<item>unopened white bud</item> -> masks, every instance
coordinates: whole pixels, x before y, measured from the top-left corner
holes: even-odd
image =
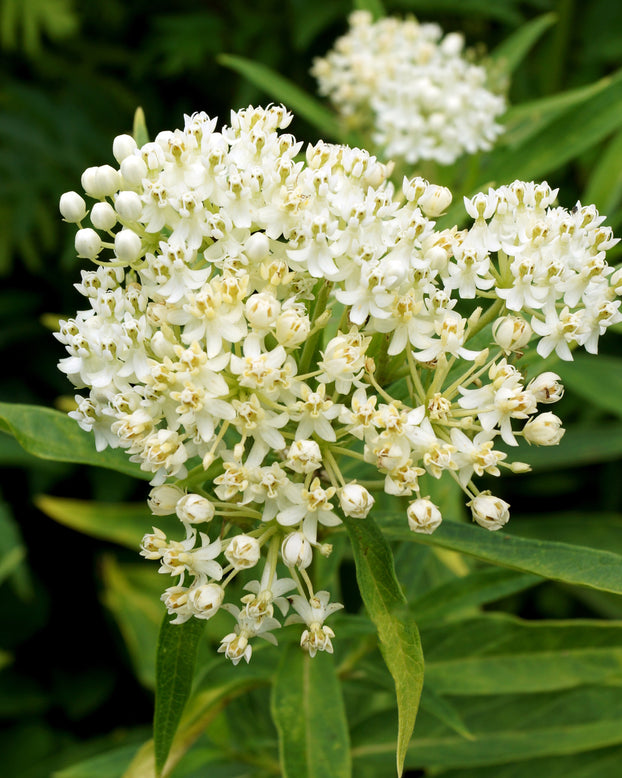
[[[307,316],[300,315],[294,309],[289,309],[282,312],[278,317],[276,324],[276,337],[279,343],[286,347],[290,347],[298,345],[302,343],[308,338],[310,331],[310,322]]]
[[[548,371],[539,375],[530,381],[527,388],[534,396],[537,402],[543,404],[550,404],[556,402],[561,399],[564,393],[564,388],[560,380],[560,376],[552,372]]]
[[[127,134],[123,134],[116,137],[113,142],[113,155],[119,164],[126,158],[133,154],[137,148],[137,144],[133,137]]]
[[[110,230],[117,223],[117,216],[111,205],[107,202],[99,202],[94,204],[91,210],[90,217],[92,223],[95,228],[106,231]]]
[[[81,178],[81,183],[85,192],[90,196],[96,199],[103,199],[113,194],[119,188],[119,172],[109,165],[86,168]]]
[[[188,601],[192,608],[195,614],[198,618],[209,619],[219,610],[224,598],[224,591],[222,587],[213,583],[208,583],[188,590]]]
[[[262,232],[254,232],[247,240],[244,246],[244,252],[245,254],[251,262],[258,262],[265,258],[270,249],[270,239]]]
[[[525,425],[523,429],[523,434],[528,443],[541,446],[553,446],[559,443],[565,432],[563,428],[561,419],[551,412],[546,412],[538,415],[529,420]]]
[[[137,155],[127,156],[120,164],[120,171],[123,178],[130,186],[138,186],[147,175],[147,166],[143,159]]]
[[[493,338],[497,344],[506,352],[518,351],[528,344],[532,334],[532,329],[528,322],[520,317],[508,315],[508,316],[498,318],[494,323],[492,329]]]
[[[289,449],[286,461],[286,465],[296,472],[306,474],[311,473],[318,469],[322,463],[321,451],[319,446],[316,441],[310,440],[299,440],[293,442]]]
[[[264,329],[273,325],[281,309],[281,305],[274,295],[267,292],[262,292],[251,295],[247,300],[245,306],[246,317],[249,323],[254,327],[258,329]]]
[[[346,485],[341,489],[339,497],[341,509],[346,516],[357,518],[365,518],[368,514],[374,504],[375,500],[368,490],[364,487],[355,483],[351,483]]]
[[[440,510],[428,497],[424,498],[419,498],[409,504],[407,511],[407,516],[410,529],[414,532],[425,534],[431,534],[439,527],[442,522],[442,516]]]
[[[153,527],[153,533],[145,534],[141,542],[141,555],[150,560],[159,560],[168,546],[167,538],[164,532],[158,528]]]
[[[130,221],[136,221],[140,216],[142,212],[142,201],[137,193],[129,190],[120,191],[115,200],[115,208],[119,216],[123,219]]]
[[[509,469],[514,473],[524,473],[531,472],[532,468],[529,464],[522,462],[514,462],[509,465]]]
[[[417,204],[424,214],[429,217],[436,217],[445,212],[451,203],[452,199],[451,191],[446,187],[435,185],[430,185],[420,197]]]
[[[182,496],[176,504],[175,511],[179,519],[183,522],[189,524],[197,524],[211,521],[214,517],[215,511],[214,507],[210,500],[200,495],[191,493]]]
[[[261,548],[257,539],[247,535],[241,534],[234,537],[229,543],[224,553],[228,561],[237,569],[247,569],[255,566],[260,558],[261,552]]]
[[[75,237],[75,247],[78,257],[83,258],[93,259],[98,256],[102,248],[102,242],[100,237],[96,231],[91,228],[79,229]]]
[[[148,502],[148,506],[153,514],[159,516],[174,514],[177,503],[184,495],[184,491],[177,486],[170,484],[163,484],[152,489],[149,495]]]
[[[84,200],[77,192],[71,191],[63,194],[60,199],[59,208],[61,214],[64,220],[70,223],[77,223],[83,220],[86,214],[86,205]]]
[[[115,252],[117,256],[121,261],[130,263],[134,261],[141,255],[142,249],[142,243],[140,238],[136,233],[129,229],[122,229],[115,236]]]
[[[483,492],[472,500],[468,504],[471,509],[474,521],[483,527],[492,531],[497,530],[504,526],[508,521],[510,516],[509,511],[509,504],[503,500],[494,496],[488,492]]]
[[[289,567],[297,567],[301,569],[305,569],[311,564],[313,557],[313,550],[311,544],[301,532],[293,532],[286,536],[281,546],[281,555],[285,564]]]

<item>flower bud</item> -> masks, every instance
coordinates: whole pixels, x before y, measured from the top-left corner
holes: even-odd
[[[123,160],[133,154],[137,147],[136,142],[133,137],[127,134],[123,134],[116,137],[113,142],[113,154],[118,163],[121,164]]]
[[[86,205],[84,200],[77,192],[71,191],[63,194],[60,199],[59,206],[60,213],[65,221],[71,223],[77,223],[84,219],[86,212]]]
[[[311,544],[301,532],[293,532],[286,536],[281,546],[281,555],[284,563],[289,567],[297,567],[301,569],[305,569],[311,564],[313,556],[313,550]]]
[[[340,492],[339,498],[342,511],[347,516],[357,518],[365,518],[368,514],[374,504],[375,500],[368,490],[364,487],[356,483],[349,483],[342,488]]]
[[[100,237],[96,231],[90,228],[78,230],[75,237],[75,247],[78,257],[83,258],[93,259],[98,256],[102,248],[102,242]]]
[[[147,175],[147,165],[141,157],[133,155],[124,159],[120,165],[120,172],[125,182],[132,186],[138,186]]]
[[[141,542],[141,555],[150,560],[159,560],[168,546],[167,538],[164,532],[158,528],[153,527],[153,533],[145,534]]]
[[[260,545],[257,539],[247,535],[241,534],[232,538],[224,552],[227,559],[236,569],[247,569],[255,566],[260,559],[261,549]]]
[[[213,519],[215,512],[214,507],[210,500],[200,495],[191,493],[182,496],[176,504],[175,511],[179,519],[183,522],[189,524],[196,524],[208,522]]]
[[[129,190],[120,191],[115,200],[115,207],[116,211],[121,218],[130,221],[136,221],[140,216],[143,208],[141,199],[137,193]]]
[[[115,252],[117,256],[121,261],[130,263],[134,261],[141,255],[142,249],[142,243],[140,238],[136,233],[129,229],[124,229],[115,234]]]
[[[286,347],[290,347],[298,345],[302,343],[308,338],[310,330],[310,323],[308,317],[303,315],[298,314],[295,310],[291,309],[282,312],[278,317],[276,324],[276,337],[279,343]]]
[[[409,527],[413,532],[424,534],[432,534],[440,525],[442,521],[442,516],[440,511],[436,505],[427,497],[417,499],[408,505],[407,512]]]
[[[163,484],[152,489],[149,495],[148,501],[148,505],[153,515],[162,516],[174,514],[177,503],[184,495],[184,491],[177,486],[170,484]]]
[[[270,239],[262,232],[254,232],[247,240],[244,246],[244,252],[251,262],[258,262],[265,258],[270,249]]]
[[[286,465],[296,472],[308,474],[313,472],[321,466],[322,462],[321,451],[317,442],[310,440],[299,440],[293,442],[289,449],[286,461]]]
[[[224,598],[224,591],[222,587],[213,583],[207,583],[195,588],[191,588],[188,592],[188,602],[193,609],[195,614],[198,618],[209,619],[219,610]]]
[[[254,327],[258,329],[264,329],[273,325],[280,312],[281,307],[280,303],[273,294],[266,292],[262,292],[251,295],[247,300],[245,306],[246,317],[249,323]]]
[[[488,492],[483,492],[468,503],[467,503],[471,509],[474,521],[483,527],[492,531],[497,530],[504,526],[509,521],[509,504],[503,500],[492,495]]]
[[[545,412],[538,415],[529,420],[525,425],[523,429],[523,434],[528,443],[541,446],[553,446],[559,443],[565,432],[563,428],[561,419],[554,414],[549,412]]]
[[[419,199],[417,204],[423,213],[430,218],[437,217],[444,213],[451,203],[452,199],[451,191],[446,187],[435,185],[430,185]]]
[[[508,316],[498,318],[494,323],[492,329],[493,337],[495,341],[506,353],[519,350],[528,344],[532,334],[532,329],[528,322],[521,317],[508,315]]]
[[[90,196],[96,199],[102,200],[106,197],[111,195],[119,188],[119,172],[109,165],[100,166],[87,168],[82,175],[81,181],[84,191]]]
[[[561,399],[564,393],[564,388],[560,381],[560,377],[553,372],[547,371],[537,376],[529,382],[527,389],[533,394],[538,403],[549,404],[556,402]]]
[[[99,202],[94,204],[93,208],[91,209],[90,218],[94,227],[101,230],[108,231],[117,223],[117,215],[111,205],[107,202]]]

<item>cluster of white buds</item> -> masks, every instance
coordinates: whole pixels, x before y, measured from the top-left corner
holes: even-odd
[[[411,164],[421,160],[433,160],[443,165],[450,164],[461,155],[490,148],[503,129],[495,120],[505,109],[505,99],[487,88],[488,77],[485,68],[468,61],[463,52],[464,40],[460,33],[451,33],[444,36],[440,27],[433,23],[420,24],[414,19],[383,18],[375,23],[368,11],[356,11],[350,15],[350,30],[335,42],[334,47],[326,56],[315,60],[311,71],[318,81],[320,94],[327,96],[349,127],[371,131],[373,141],[388,159],[402,159]]]
[[[112,147],[119,167],[89,168],[81,181],[92,206],[75,192],[61,197],[61,214],[77,226],[76,250],[99,266],[83,272],[77,288],[89,303],[87,309],[61,324],[57,336],[70,354],[59,365],[76,387],[88,389],[70,416],[95,435],[97,448],[120,447],[153,478],[149,504],[154,516],[177,515],[182,539],[170,539],[157,527],[143,539],[142,553],[175,579],[162,598],[178,624],[192,617],[211,618],[222,606],[237,620],[219,649],[234,662],[250,659],[252,638],[271,639],[290,605],[306,625],[300,643],[307,652],[332,651],[333,632],[323,621],[341,606],[315,590],[309,571],[315,554],[331,554],[330,535],[343,531],[342,523],[373,516],[374,491],[408,499],[395,502],[413,532],[432,533],[444,519],[419,479],[449,476],[461,485],[475,522],[495,531],[508,521],[508,504],[474,484],[474,477],[528,469],[496,447],[499,438],[512,447],[520,436],[535,445],[555,445],[563,434],[560,418],[538,407],[558,401],[564,392],[557,375],[549,371],[527,378],[520,361],[534,341],[540,354],[570,358],[577,344],[593,352],[605,327],[620,321],[620,276],[605,263],[605,250],[616,242],[594,208],[577,206],[571,213],[552,206],[555,195],[546,185],[518,182],[465,202],[475,222],[469,229],[438,230],[433,220],[451,201],[451,193],[420,178],[404,180],[401,193],[387,179],[389,169],[363,150],[318,142],[299,160],[302,143],[283,131],[292,118],[282,107],[249,108],[232,114],[230,125],[221,129],[203,113],[186,117],[184,129],[162,133],[139,149],[130,136],[119,136]],[[262,572],[247,587],[240,607],[224,601],[230,581],[259,567]]]

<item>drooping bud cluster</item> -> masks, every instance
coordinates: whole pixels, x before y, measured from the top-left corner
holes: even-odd
[[[468,61],[463,54],[464,40],[460,33],[443,34],[439,26],[431,23],[421,24],[414,19],[383,18],[375,23],[368,11],[355,11],[350,17],[350,30],[335,42],[334,48],[324,57],[315,60],[311,73],[317,78],[320,93],[327,96],[349,127],[365,130],[370,127],[373,141],[388,159],[402,159],[411,164],[421,160],[433,160],[443,165],[450,164],[462,154],[489,149],[502,130],[495,120],[505,109],[505,99],[487,89],[487,74],[485,68]]]
[[[153,478],[149,505],[154,516],[177,515],[181,539],[170,538],[157,526],[143,541],[141,553],[174,579],[162,598],[178,624],[192,617],[209,619],[222,607],[236,618],[234,630],[223,639],[220,649],[231,661],[249,660],[255,636],[270,640],[290,606],[306,625],[300,643],[311,654],[332,648],[333,631],[323,621],[340,607],[314,588],[309,572],[315,553],[331,554],[330,534],[343,531],[342,521],[363,521],[374,513],[375,491],[406,499],[404,522],[415,532],[432,533],[444,520],[419,479],[451,477],[461,485],[475,522],[494,531],[508,522],[508,504],[474,484],[476,477],[528,469],[496,447],[499,438],[512,447],[520,436],[535,445],[555,445],[563,434],[560,418],[539,407],[558,401],[564,392],[557,375],[549,371],[527,378],[520,365],[523,354],[537,338],[537,352],[569,358],[578,344],[593,352],[605,327],[620,321],[619,278],[605,262],[604,251],[616,242],[593,207],[568,211],[552,207],[555,194],[546,185],[518,182],[465,202],[475,222],[468,230],[438,230],[433,220],[451,202],[451,192],[420,179],[405,180],[400,194],[387,179],[388,169],[365,151],[321,142],[306,149],[304,162],[297,159],[302,145],[283,131],[292,118],[282,107],[239,110],[221,131],[204,113],[186,117],[185,129],[162,133],[139,149],[129,135],[117,138],[112,149],[120,166],[87,169],[82,182],[91,206],[77,193],[62,195],[61,214],[77,226],[76,250],[100,266],[83,272],[77,288],[89,303],[87,309],[61,324],[57,337],[69,352],[59,365],[77,388],[86,388],[71,416],[95,435],[97,448],[120,447]],[[227,585],[238,575],[260,568],[239,605],[225,602]],[[466,316],[463,300],[482,303]]]

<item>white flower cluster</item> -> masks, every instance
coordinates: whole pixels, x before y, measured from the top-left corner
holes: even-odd
[[[415,532],[433,532],[443,517],[418,483],[421,476],[454,478],[464,491],[476,523],[496,530],[508,520],[508,504],[473,484],[473,477],[527,469],[494,447],[499,437],[512,447],[521,436],[535,445],[555,445],[563,434],[559,417],[538,407],[558,401],[564,390],[551,371],[526,380],[518,363],[536,333],[539,352],[568,358],[577,343],[593,351],[604,328],[620,320],[620,271],[612,275],[603,252],[616,242],[594,209],[577,206],[571,213],[551,206],[555,195],[546,185],[518,182],[466,201],[475,223],[468,229],[437,230],[433,220],[451,203],[450,191],[417,178],[404,181],[401,194],[395,192],[386,167],[365,151],[322,143],[307,148],[304,161],[296,159],[302,145],[283,131],[292,118],[282,107],[250,108],[232,114],[230,126],[221,130],[203,113],[186,117],[184,130],[162,133],[139,149],[130,136],[119,136],[112,147],[119,166],[90,167],[81,178],[85,193],[95,201],[89,212],[81,194],[65,193],[60,205],[64,220],[77,224],[76,250],[100,266],[83,272],[78,288],[89,307],[61,324],[57,337],[70,353],[59,365],[76,387],[89,389],[71,414],[83,429],[94,431],[97,448],[120,447],[153,478],[149,503],[154,516],[177,514],[184,540],[170,539],[157,527],[143,539],[142,553],[177,581],[162,597],[177,622],[213,616],[222,606],[236,618],[235,630],[224,638],[220,650],[234,662],[250,659],[252,637],[270,639],[290,605],[305,625],[300,644],[311,654],[332,648],[333,632],[323,621],[341,605],[329,603],[328,592],[315,592],[308,571],[315,553],[331,554],[330,534],[341,531],[342,519],[365,520],[375,503],[374,490],[405,499],[406,520]],[[262,563],[262,574],[248,584],[240,607],[223,601],[229,581]],[[462,298],[483,303],[463,316]]]
[[[487,74],[485,68],[467,61],[463,54],[464,40],[460,33],[451,33],[443,37],[441,27],[433,23],[420,24],[414,19],[383,18],[375,23],[369,11],[356,11],[350,15],[350,30],[335,42],[334,48],[324,57],[315,59],[311,72],[317,78],[320,94],[326,95],[351,128],[371,128],[373,141],[388,159],[402,159],[411,164],[421,160],[433,160],[443,165],[450,164],[463,154],[489,149],[503,129],[495,120],[505,109],[505,99],[487,89]]]

